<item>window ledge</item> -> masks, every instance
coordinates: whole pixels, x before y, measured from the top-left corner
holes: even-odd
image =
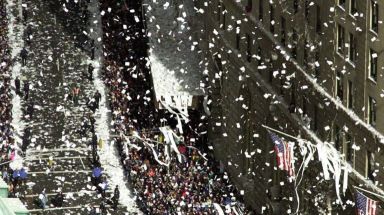
[[[356,68],[356,64],[352,61],[351,60],[347,60],[347,61],[349,64],[350,65],[354,68]]]
[[[345,4],[344,6],[340,5],[337,5],[337,7],[345,12],[346,11],[345,8]]]
[[[378,35],[377,31],[376,33],[371,27],[369,30],[370,33],[377,37]]]
[[[345,59],[344,54],[345,53],[341,53],[337,47],[336,52],[336,53],[340,58]]]
[[[349,17],[353,19],[353,20],[357,20],[357,18],[354,14],[350,13],[348,13]],[[357,13],[356,11],[355,13]]]
[[[374,84],[377,85],[377,81],[372,78],[373,77],[368,77],[368,80]]]

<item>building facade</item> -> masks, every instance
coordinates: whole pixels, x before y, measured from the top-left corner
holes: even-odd
[[[200,48],[204,52],[207,69],[206,79],[211,111],[209,135],[215,150],[216,155],[223,163],[240,189],[245,190],[245,199],[258,213],[269,214],[284,214],[295,209],[298,203],[294,195],[294,184],[286,180],[287,174],[276,167],[276,156],[273,151],[273,145],[264,126],[268,126],[285,132],[311,140],[308,130],[322,141],[331,142],[339,152],[342,159],[354,169],[349,175],[349,187],[343,198],[344,203],[348,200],[354,202],[354,184],[378,193],[382,192],[384,177],[382,166],[384,159],[381,148],[383,144],[381,133],[384,132],[383,90],[384,80],[383,75],[384,41],[380,39],[384,33],[383,23],[384,5],[382,1],[332,0],[321,1],[299,0],[196,0],[196,6],[202,22],[199,37]],[[327,212],[353,213],[353,205],[349,205],[343,210],[336,202],[334,184],[323,179],[320,163],[314,162],[307,172],[299,189],[301,213],[308,214],[314,211]]]

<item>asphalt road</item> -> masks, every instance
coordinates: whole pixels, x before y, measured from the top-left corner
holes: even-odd
[[[29,103],[34,102],[34,112],[31,119],[25,119],[26,125],[31,128],[31,142],[27,149],[25,165],[29,167],[29,174],[28,183],[24,188],[22,201],[26,203],[28,209],[32,210],[32,214],[89,214],[90,207],[100,205],[100,199],[90,181],[91,173],[91,165],[87,157],[90,153],[88,147],[91,137],[90,132],[83,136],[76,131],[80,128],[84,116],[91,113],[86,106],[86,98],[95,92],[92,82],[85,78],[89,57],[89,51],[85,51],[88,43],[81,31],[85,21],[69,12],[66,18],[64,7],[57,0],[57,7],[52,7],[52,2],[41,0],[23,0],[26,19],[25,26],[31,25],[33,38],[31,44],[26,46],[29,52],[26,66],[22,68],[23,80],[28,80],[32,87],[28,100],[24,99],[22,103],[22,108],[26,108]],[[65,193],[66,197],[63,208],[49,208],[43,211],[33,202],[44,189],[48,195],[48,199],[61,190]],[[81,87],[79,105],[65,99],[65,95],[69,93],[75,85]],[[119,207],[117,211],[108,209],[111,214],[123,214],[127,212],[127,208]],[[55,163],[54,167],[49,169],[47,164],[49,156],[53,157]]]

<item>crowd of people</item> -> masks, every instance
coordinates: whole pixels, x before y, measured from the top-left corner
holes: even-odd
[[[145,214],[213,214],[218,210],[218,206],[227,214],[235,214],[235,210],[244,210],[242,195],[230,182],[229,177],[219,163],[215,161],[211,153],[204,155],[195,145],[202,139],[196,132],[198,123],[190,123],[199,119],[192,119],[189,124],[184,126],[184,133],[178,145],[178,149],[184,159],[179,163],[175,155],[171,156],[170,166],[162,165],[157,161],[166,161],[164,149],[165,144],[164,137],[158,128],[160,119],[165,118],[171,124],[172,118],[156,109],[153,99],[152,84],[147,60],[147,39],[137,30],[146,26],[141,22],[135,22],[134,16],[141,17],[141,9],[135,8],[135,13],[124,13],[127,6],[135,7],[127,3],[114,4],[104,1],[101,7],[106,9],[110,6],[114,12],[103,16],[104,35],[105,53],[109,54],[105,58],[104,73],[105,83],[108,87],[113,120],[113,128],[118,135],[115,139],[127,177],[138,200],[138,205]],[[143,143],[147,140],[157,140],[157,154]],[[132,137],[136,133],[139,137],[130,138],[130,145],[127,145],[126,137]],[[129,23],[129,27],[125,30],[120,23]],[[125,40],[128,36],[129,40]]]
[[[11,124],[12,118],[12,88],[10,67],[12,63],[10,47],[8,45],[8,21],[6,18],[0,19],[0,171],[2,179],[9,185],[9,196],[16,196],[19,188],[22,183],[24,183],[27,176],[25,169],[13,170],[10,166],[10,162],[16,159],[18,147],[14,137],[13,128]],[[6,9],[5,0],[0,0],[0,17],[6,17],[7,13]]]

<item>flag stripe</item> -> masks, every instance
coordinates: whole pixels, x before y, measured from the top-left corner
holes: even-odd
[[[360,192],[356,190],[356,202],[357,214],[370,215],[376,215],[376,211],[377,201],[375,201],[369,198]]]
[[[274,147],[275,149],[277,161],[279,168],[287,171],[290,176],[294,176],[294,169],[292,163],[293,159],[292,148],[289,144],[281,139],[275,134],[272,132],[268,131],[270,136],[272,140],[275,145]]]

